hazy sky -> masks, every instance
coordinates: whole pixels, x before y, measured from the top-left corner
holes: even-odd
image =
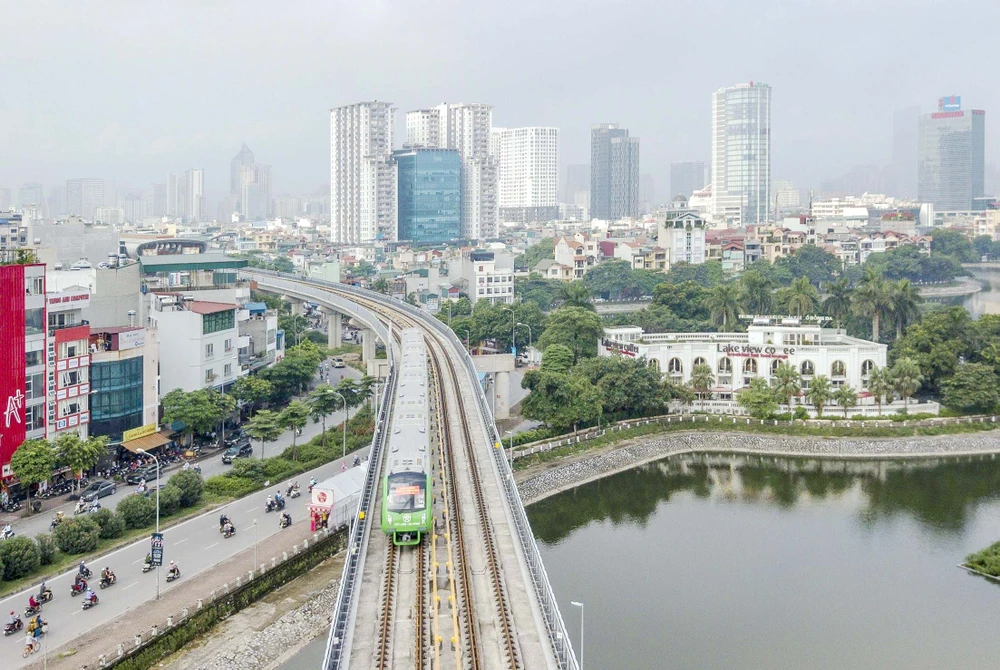
[[[541,125],[560,127],[560,164],[589,163],[589,126],[596,122],[618,122],[641,138],[641,172],[653,174],[662,196],[672,160],[709,159],[710,94],[717,88],[752,79],[773,86],[773,175],[808,188],[857,164],[889,162],[894,109],[916,104],[929,112],[941,94],[960,94],[965,105],[987,109],[987,161],[999,156],[994,125],[1000,112],[996,31],[1000,3],[987,0],[842,0],[822,3],[811,0],[703,0],[683,3],[667,0],[503,0],[364,0],[312,2],[128,2],[0,0],[0,15],[5,25],[0,73],[0,185],[15,190],[25,181],[41,181],[47,189],[71,177],[104,177],[119,187],[148,187],[190,167],[205,167],[210,211],[228,188],[228,162],[245,140],[260,162],[271,163],[275,194],[307,192],[329,184],[329,107],[370,99],[391,100],[400,112],[449,100],[493,103],[496,126]]]

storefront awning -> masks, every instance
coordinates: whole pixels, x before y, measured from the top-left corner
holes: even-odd
[[[162,432],[158,432],[135,439],[121,444],[122,447],[134,453],[138,453],[139,450],[148,451],[170,443],[171,439]]]

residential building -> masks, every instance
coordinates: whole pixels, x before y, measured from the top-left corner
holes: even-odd
[[[179,219],[184,217],[186,213],[186,181],[181,177],[174,174],[168,174],[167,184],[166,185],[167,195],[166,216]]]
[[[776,209],[780,212],[796,209],[800,207],[800,194],[793,184],[790,180],[775,180],[773,187],[773,191]]]
[[[657,244],[667,253],[667,270],[676,263],[703,264],[706,260],[706,222],[697,212],[686,208],[686,201],[678,200],[676,209],[668,212],[665,220],[659,223],[657,233]]]
[[[8,188],[0,188],[0,212],[6,212],[12,210],[11,194],[11,190]]]
[[[571,237],[559,237],[554,244],[554,258],[556,262],[571,269],[571,278],[576,279],[582,278],[588,270],[596,265],[600,257],[600,252],[597,240],[583,233],[578,232]]]
[[[278,330],[278,316],[276,310],[268,310],[265,304],[253,302],[245,305],[249,318],[239,321],[238,328],[241,337],[246,338],[246,351],[238,355],[241,369],[251,373],[280,361],[285,355],[284,331]]]
[[[202,254],[139,255],[143,289],[147,292],[162,292],[169,293],[182,291],[187,295],[194,295],[199,300],[242,304],[249,300],[249,287],[246,281],[240,279],[238,271],[248,265],[248,260],[217,253],[200,253]]]
[[[592,218],[615,221],[624,218],[635,218],[640,215],[639,200],[640,175],[639,166],[639,138],[629,137],[629,131],[614,124],[594,124],[591,133],[591,168],[590,213]]]
[[[975,199],[984,197],[985,159],[985,111],[980,109],[962,110],[960,96],[950,96],[939,101],[939,108],[937,112],[921,115],[919,119],[917,148],[918,158],[918,201],[932,203],[938,210],[971,210]]]
[[[16,249],[28,246],[29,242],[28,233],[28,227],[25,223],[21,214],[16,214],[12,212],[2,212],[0,215],[0,250]]]
[[[187,221],[200,222],[211,220],[207,213],[207,202],[204,191],[204,169],[188,169],[185,174],[185,180],[186,184],[185,193],[186,197],[185,208],[185,217]]]
[[[491,154],[496,158],[498,174],[498,200],[501,220],[524,223],[558,219],[558,128],[527,127],[522,128],[494,128],[491,135]]]
[[[340,244],[368,243],[378,240],[395,240],[397,229],[396,198],[396,167],[391,155],[393,148],[395,109],[390,102],[370,101],[331,109],[331,190],[330,194],[331,220],[331,241]]]
[[[486,300],[493,304],[499,303],[510,304],[514,303],[513,259],[508,255],[486,250],[477,249],[463,253],[461,277],[465,280],[469,299],[474,304],[479,300]]]
[[[397,165],[398,221],[397,239],[411,241],[415,243],[436,243],[459,239],[461,232],[461,159],[457,150],[430,148],[410,148],[394,151],[393,157]]]
[[[105,183],[103,179],[91,178],[79,178],[66,180],[66,208],[68,213],[80,216],[93,222],[97,209],[105,205]]]
[[[112,447],[122,444],[125,432],[157,424],[159,399],[158,392],[159,358],[158,331],[140,326],[124,326],[91,327],[89,344],[91,360],[90,371],[90,419],[89,432],[91,436],[107,436]]]
[[[23,211],[27,208],[32,206],[36,206],[40,207],[44,205],[43,188],[41,183],[34,182],[32,183],[26,183],[19,189],[18,198],[18,203],[19,209]]]
[[[239,212],[244,220],[257,221],[265,219],[271,215],[271,170],[269,165],[253,163],[241,167],[240,177]]]
[[[89,301],[83,308],[82,317],[92,328],[121,326],[127,324],[134,325],[144,323],[142,286],[139,262],[113,257],[101,265],[69,270],[50,270],[47,274],[47,288],[53,292],[79,287],[89,290]]]
[[[684,161],[671,163],[670,170],[670,197],[682,196],[686,199],[690,198],[693,193],[705,188],[705,163],[701,161]]]
[[[737,227],[771,221],[771,86],[760,82],[750,82],[716,90],[712,97],[712,156],[711,161],[712,217],[714,223]]]
[[[159,330],[159,349],[160,359],[171,363],[160,367],[160,397],[178,387],[188,392],[204,388],[227,390],[242,373],[239,362],[239,348],[249,348],[249,337],[241,343],[237,320],[238,305],[193,299],[180,293],[150,294],[148,325]]]
[[[100,207],[96,209],[94,217],[94,224],[102,226],[111,226],[120,227],[125,221],[125,213],[123,208],[119,207]]]
[[[531,271],[537,273],[545,279],[552,279],[564,281],[569,281],[574,279],[574,270],[573,266],[563,264],[553,259],[543,259],[537,263]]]
[[[497,237],[498,215],[498,177],[496,160],[491,154],[492,106],[481,103],[443,103],[432,108],[407,112],[407,145],[458,150],[462,163],[462,185],[461,192],[462,214],[462,238],[473,240],[491,239]]]
[[[82,287],[72,287],[65,290],[46,293],[47,336],[46,340],[48,407],[46,426],[46,439],[52,440],[62,431],[76,431],[84,438],[88,436],[90,379],[89,323],[83,317],[83,310],[88,306],[90,297],[89,290]]]

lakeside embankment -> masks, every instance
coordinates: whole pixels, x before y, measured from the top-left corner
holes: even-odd
[[[834,438],[763,435],[719,432],[715,433],[691,431],[640,437],[605,445],[592,450],[573,452],[562,458],[536,464],[516,473],[519,491],[526,505],[579,485],[662,458],[691,453],[724,453],[755,454],[763,456],[840,459],[925,459],[991,455],[1000,453],[1000,432],[994,431],[956,435],[922,436],[891,438]]]

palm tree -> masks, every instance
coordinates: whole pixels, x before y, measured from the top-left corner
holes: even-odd
[[[872,338],[876,343],[879,339],[880,318],[890,310],[889,293],[885,282],[882,277],[871,268],[867,268],[864,278],[854,293],[853,309],[857,315],[872,319]]]
[[[844,418],[848,419],[848,409],[857,405],[858,399],[858,395],[854,388],[850,386],[845,385],[837,388],[834,393],[833,399],[844,411]]]
[[[731,281],[718,284],[710,290],[705,299],[705,306],[711,311],[711,318],[714,325],[725,331],[728,325],[738,320],[740,297],[740,288],[737,282]]]
[[[837,329],[840,330],[843,320],[850,314],[851,310],[852,295],[853,291],[847,278],[843,277],[827,284],[825,288],[827,295],[822,304],[823,311],[835,320]]]
[[[591,300],[592,296],[591,292],[582,281],[570,281],[562,284],[559,288],[559,297],[563,302],[563,306],[579,307],[593,311],[595,310]]]
[[[752,314],[764,315],[771,313],[774,304],[773,285],[770,279],[758,270],[751,270],[743,274],[740,280],[741,294],[740,298],[742,307]]]
[[[714,384],[714,377],[711,366],[705,363],[699,363],[693,367],[689,384],[691,388],[701,400],[709,393],[711,388]]]
[[[908,414],[908,398],[912,396],[921,386],[923,378],[920,372],[920,366],[911,358],[905,357],[897,360],[891,371],[892,383],[893,391],[904,399],[904,407]]]
[[[800,277],[792,281],[790,286],[782,290],[781,295],[781,301],[789,312],[800,317],[808,314],[815,309],[817,298],[817,292],[815,288],[809,281],[808,277]]]
[[[874,368],[870,371],[869,378],[868,389],[877,402],[879,416],[882,412],[882,403],[890,399],[893,392],[893,380],[891,375],[891,371],[887,368]]]
[[[372,290],[384,294],[388,294],[390,289],[389,283],[383,276],[375,281],[372,285]]]
[[[782,362],[776,369],[772,378],[772,384],[774,389],[781,397],[785,398],[789,414],[792,413],[791,403],[793,397],[798,395],[801,389],[799,382],[800,378],[798,371],[793,366],[786,362]]]
[[[833,398],[834,392],[829,379],[824,375],[817,375],[811,380],[805,395],[817,410],[817,416],[821,419],[823,409]]]
[[[920,315],[920,304],[924,301],[918,290],[908,279],[902,279],[896,282],[890,282],[887,287],[888,291],[890,314],[896,327],[896,339],[900,338],[905,327],[918,319]]]

